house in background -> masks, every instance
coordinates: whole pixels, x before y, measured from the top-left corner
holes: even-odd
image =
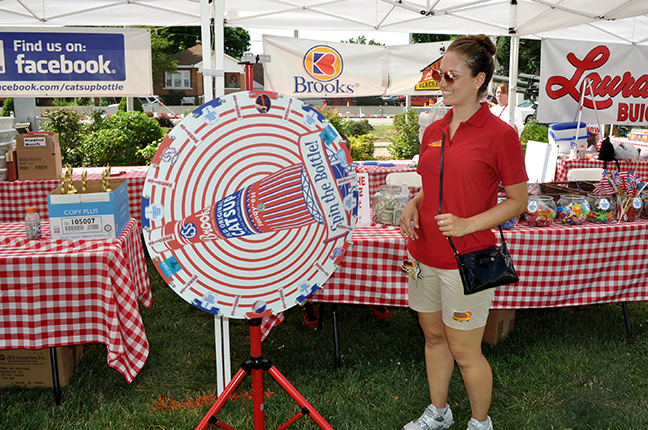
[[[171,58],[177,61],[177,70],[172,72],[166,72],[163,81],[154,82],[155,94],[161,96],[166,105],[201,105],[204,99],[202,49],[202,44],[198,41],[195,46],[172,55]],[[224,62],[225,80],[225,95],[244,90],[245,84],[245,66],[239,64],[235,58],[225,54]],[[258,83],[255,78],[254,89],[263,89],[262,83]],[[258,74],[254,73],[256,79]]]

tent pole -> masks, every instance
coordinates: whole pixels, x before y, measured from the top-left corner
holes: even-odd
[[[516,30],[517,4],[517,0],[510,0],[509,23],[510,45],[509,81],[509,98],[508,105],[510,106],[508,122],[511,126],[515,124],[515,108],[517,105],[517,87],[516,85],[518,77],[519,44],[519,37]]]
[[[407,112],[411,107],[411,95],[406,95],[405,108],[405,112]],[[408,38],[408,45],[412,45],[413,43],[413,33],[409,33]],[[407,115],[405,115],[406,120],[408,119]]]
[[[223,28],[224,4],[223,0],[216,0],[212,2],[208,0],[201,0],[201,30],[203,65],[204,104],[225,93],[224,72],[224,32]],[[226,317],[214,316],[217,387],[218,395],[231,380],[230,350],[229,333],[229,322]],[[214,56],[211,52],[212,40],[214,44]],[[214,30],[212,31],[212,21]]]
[[[212,2],[214,22],[213,29],[213,34],[210,34],[214,41],[214,56],[210,58],[210,66],[216,71],[214,80],[215,90],[215,97],[225,96],[224,50],[224,0],[215,0]],[[227,386],[232,378],[230,355],[230,343],[229,318],[222,316],[222,354],[217,357],[217,361],[221,360],[222,372],[218,374],[219,386],[219,393],[221,392],[220,387],[220,379]],[[220,319],[220,316],[214,317]]]
[[[214,37],[215,63],[211,66],[216,69],[217,73],[215,77],[215,94],[217,97],[225,95],[224,53],[224,4],[224,0],[214,0],[212,4],[215,19],[214,20],[214,30],[213,39]]]
[[[128,96],[130,97],[126,97],[126,111],[129,112],[134,111],[134,101],[132,96]],[[128,25],[124,25],[123,28],[129,28],[132,26]]]
[[[210,10],[209,0],[200,0],[201,14],[201,36],[202,46],[203,68],[203,88],[204,96],[201,104],[213,100],[213,80],[209,73],[205,73],[205,69],[211,69],[211,42],[210,19],[211,15]]]
[[[519,42],[519,36],[513,35],[512,34],[510,42],[510,57],[509,80],[509,99],[508,103],[511,108],[509,110],[509,116],[508,120],[509,124],[514,125],[515,123],[515,108],[517,105],[517,87],[516,85],[518,77]]]

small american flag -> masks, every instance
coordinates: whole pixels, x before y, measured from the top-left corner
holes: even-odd
[[[613,195],[618,193],[615,187],[612,183],[612,179],[610,179],[607,173],[606,169],[603,174],[603,179],[599,182],[594,185],[594,190],[596,194],[603,195]]]

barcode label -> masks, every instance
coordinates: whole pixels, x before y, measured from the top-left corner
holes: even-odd
[[[63,233],[74,233],[93,232],[97,232],[102,230],[101,219],[100,217],[77,217],[73,218],[63,218],[62,223]]]

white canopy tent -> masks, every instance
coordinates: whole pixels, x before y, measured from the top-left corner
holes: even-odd
[[[554,38],[585,41],[591,41],[624,44],[631,44],[641,46],[648,46],[648,15],[644,14],[639,16],[609,21],[597,21],[572,27],[558,29],[540,32],[535,35],[544,38]]]
[[[303,0],[297,1],[275,0],[216,0],[223,8],[226,25],[239,27],[368,31],[374,30],[427,33],[508,35],[512,32],[521,37],[529,37],[542,32],[596,22],[606,22],[648,14],[648,3],[644,0],[385,0]],[[79,25],[86,26],[113,25],[143,25],[168,26],[201,25],[201,0],[0,0],[0,25],[7,26]]]
[[[203,31],[202,40],[215,40],[217,53],[222,52],[222,27],[216,25],[216,35],[209,35],[209,22],[222,15],[224,25],[253,28],[279,28],[297,30],[399,31],[413,33],[511,35],[510,83],[517,82],[518,48],[519,38],[555,37],[607,41],[611,38],[646,44],[645,34],[648,27],[648,2],[644,0],[299,0],[214,0],[211,4],[205,0],[0,0],[0,26],[46,26],[79,25],[83,26],[128,25],[173,26],[202,25]],[[222,62],[206,69],[205,90],[211,94],[213,82],[209,75],[215,76],[218,95],[225,91],[218,89],[222,68]],[[515,102],[515,88],[510,89],[510,104]],[[209,58],[209,44],[205,43],[204,58]]]
[[[382,31],[414,33],[507,35],[512,37],[510,72],[510,83],[517,82],[518,38],[556,37],[606,41],[620,38],[629,42],[647,43],[644,35],[648,35],[648,1],[644,0],[298,0],[212,0],[152,0],[0,0],[0,27],[84,26],[129,26],[136,25],[159,26],[202,26],[202,42],[214,39],[215,43],[215,63],[203,68],[205,83],[205,101],[211,100],[215,76],[216,94],[224,94],[223,69],[223,26],[215,25],[215,34],[210,34],[210,23],[223,21],[224,25],[235,27],[310,30]],[[205,64],[210,64],[210,43],[203,43]],[[514,103],[515,87],[510,92],[510,103]],[[221,355],[217,341],[217,357]],[[219,393],[223,383],[219,378]],[[217,334],[221,330],[217,322]]]

